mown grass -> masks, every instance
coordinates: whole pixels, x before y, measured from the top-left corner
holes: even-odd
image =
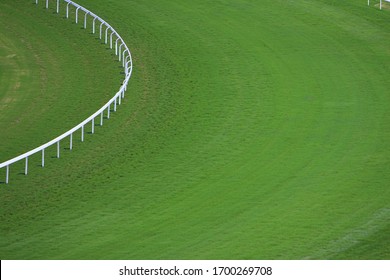
[[[388,237],[389,231],[389,94],[390,82],[387,76],[390,59],[389,12],[367,7],[357,1],[192,1],[83,1],[79,2],[103,17],[114,26],[131,48],[135,61],[135,70],[125,102],[104,128],[58,160],[50,160],[44,170],[35,165],[27,177],[13,175],[11,184],[0,188],[1,207],[0,254],[2,259],[255,259],[388,259],[390,255]],[[18,9],[28,11],[65,29],[73,27],[45,10],[18,5]],[[78,88],[78,78],[70,77],[72,87]],[[90,89],[102,76],[98,73]],[[57,39],[44,38],[54,45]]]

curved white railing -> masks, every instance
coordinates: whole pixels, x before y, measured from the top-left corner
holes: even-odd
[[[103,40],[103,29],[104,31],[104,40],[105,44],[110,43],[110,48],[113,49],[114,36],[115,38],[115,53],[118,57],[119,61],[122,61],[122,66],[124,67],[125,77],[119,90],[107,103],[92,115],[76,126],[54,139],[34,149],[0,164],[0,169],[6,168],[6,178],[5,183],[8,184],[10,175],[10,165],[21,160],[25,160],[25,176],[28,172],[28,157],[41,151],[42,155],[42,168],[45,164],[45,149],[53,145],[57,144],[57,158],[60,158],[60,141],[69,136],[70,144],[69,149],[72,150],[73,140],[73,133],[81,129],[81,141],[84,142],[84,126],[91,122],[91,132],[94,133],[95,119],[100,115],[100,125],[103,125],[104,112],[107,110],[106,116],[108,120],[110,116],[111,105],[113,105],[113,110],[116,111],[117,105],[121,105],[121,100],[124,96],[132,71],[133,66],[131,54],[126,44],[118,33],[106,21],[87,9],[72,1],[66,0],[56,0],[56,12],[60,13],[60,1],[65,2],[66,6],[66,17],[69,18],[69,9],[71,5],[76,9],[75,14],[75,22],[78,23],[80,9],[84,14],[84,29],[87,29],[87,16],[93,17],[92,27],[92,31],[95,35],[96,29],[96,21],[100,22],[99,29],[99,38]],[[49,9],[49,0],[46,0],[46,8]],[[36,4],[38,4],[38,0],[36,0]]]

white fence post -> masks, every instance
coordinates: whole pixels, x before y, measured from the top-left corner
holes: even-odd
[[[71,3],[72,2],[68,2],[66,9],[66,18],[69,18],[69,6]]]
[[[73,134],[70,134],[70,144],[69,149],[72,150],[73,144]]]
[[[105,44],[107,44],[108,40],[108,33],[109,27],[107,27],[105,31]]]
[[[94,35],[95,33],[95,22],[97,18],[96,16],[93,21],[93,26],[92,31]]]
[[[59,0],[57,0],[57,15],[59,12]]]
[[[87,15],[90,13],[85,13],[84,20],[84,29],[86,29],[87,25]]]
[[[94,132],[94,119],[92,119],[92,125],[91,123],[92,129],[91,128],[92,131],[92,135]]]
[[[127,65],[132,62],[130,61],[129,60],[126,64],[125,68],[126,70],[126,74],[130,73],[129,72],[130,67]]]
[[[42,149],[42,162],[41,166],[44,167],[45,165],[45,149]]]
[[[57,144],[57,158],[60,158],[60,141],[58,141]]]
[[[113,47],[113,38],[112,40],[114,32],[111,32],[110,37],[110,49],[114,48]]]
[[[26,157],[25,162],[25,175],[29,174],[28,173],[28,157]]]
[[[102,26],[104,23],[105,22],[101,22],[100,27],[100,34],[99,38],[102,39]]]
[[[7,165],[6,168],[6,184],[10,183],[9,182],[9,165]]]
[[[115,54],[118,55],[118,40],[120,40],[119,36],[115,42]]]
[[[123,43],[119,46],[119,53],[118,58],[119,56],[119,61],[121,61],[121,54],[122,54],[121,50]]]
[[[82,126],[81,129],[81,142],[84,142],[84,126]]]
[[[46,0],[46,9],[48,9],[48,2],[50,1]]]
[[[76,8],[75,22],[77,25],[78,21],[78,10],[81,8],[79,7]]]
[[[111,118],[110,117],[110,104],[108,105],[107,114],[107,119]]]
[[[123,62],[122,63],[123,65],[121,66],[125,67],[125,63],[126,57],[125,59],[125,54],[127,50],[124,50],[123,53],[122,58]]]
[[[103,124],[103,117],[104,111],[102,111],[101,114],[100,122],[100,126],[104,125]]]

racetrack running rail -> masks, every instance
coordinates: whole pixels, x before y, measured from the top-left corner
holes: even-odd
[[[73,137],[73,133],[81,129],[81,141],[84,142],[84,127],[90,122],[92,127],[91,133],[94,133],[95,120],[100,114],[100,125],[103,125],[104,112],[107,110],[106,116],[109,120],[111,107],[113,104],[113,110],[116,111],[117,105],[121,105],[121,99],[124,98],[128,83],[132,73],[133,64],[131,54],[126,44],[118,33],[108,23],[98,16],[87,9],[72,1],[66,0],[56,0],[56,12],[60,13],[60,2],[65,2],[66,6],[66,17],[69,18],[69,7],[70,5],[76,8],[75,15],[75,22],[78,23],[80,9],[84,14],[84,29],[87,29],[87,17],[89,16],[93,18],[92,31],[95,35],[97,28],[96,21],[100,22],[99,29],[99,38],[104,40],[105,44],[110,44],[110,48],[113,49],[113,43],[115,39],[115,53],[118,57],[119,61],[121,61],[125,72],[125,77],[119,90],[108,102],[92,115],[76,126],[54,139],[36,148],[2,163],[0,163],[0,169],[6,168],[6,178],[5,183],[8,184],[10,175],[10,165],[21,160],[25,160],[25,167],[24,174],[28,175],[28,157],[41,151],[42,155],[41,166],[44,167],[45,163],[45,149],[53,145],[57,145],[57,158],[60,158],[60,141],[67,137],[70,137],[70,144],[69,149],[72,150]],[[49,0],[46,0],[46,9],[49,9]],[[38,0],[36,0],[36,4],[38,5]],[[103,36],[103,29],[104,31],[104,39]]]

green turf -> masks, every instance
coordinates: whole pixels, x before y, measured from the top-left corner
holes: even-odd
[[[65,151],[60,159],[50,159],[44,169],[33,165],[27,177],[12,172],[11,185],[0,185],[0,259],[362,259],[389,259],[390,186],[390,129],[390,80],[388,76],[390,61],[390,11],[366,6],[365,1],[303,1],[248,0],[194,1],[169,0],[149,1],[103,1],[79,0],[82,4],[104,18],[117,29],[132,50],[135,64],[134,72],[125,101],[105,126],[71,152]],[[52,54],[61,57],[60,66],[81,49],[72,46],[58,54],[54,47],[62,40],[75,41],[90,35],[58,16],[28,4],[13,5],[15,1],[7,0],[1,4],[11,11],[17,9],[30,16],[13,18],[15,28],[25,21],[38,22],[40,26],[29,31],[36,45],[51,44]],[[54,79],[65,78],[70,92],[83,86],[94,97],[94,86],[109,89],[102,67],[92,67],[99,72],[93,72],[80,63],[64,68],[60,72],[48,71]],[[39,63],[27,59],[28,50],[20,44],[18,52],[26,55],[13,63],[13,69],[39,69]],[[84,59],[97,64],[106,51],[91,38],[86,45],[97,49],[93,54],[85,52]],[[8,84],[0,87],[9,97],[18,77],[8,72]],[[39,90],[39,82],[20,93],[32,100]],[[32,111],[30,119],[37,118],[36,130],[52,126]],[[18,37],[10,34],[0,44],[7,46],[18,45]],[[84,103],[79,106],[68,106],[85,118]],[[54,25],[65,32],[43,36]],[[15,137],[11,135],[1,147],[12,147]],[[47,81],[44,88],[49,92],[58,85]],[[84,74],[91,75],[92,83],[79,80]],[[99,107],[97,102],[86,107],[92,112]],[[24,171],[22,163],[11,168]],[[58,87],[55,96],[60,98],[63,93]],[[65,110],[61,105],[51,113],[54,119],[55,110]],[[23,106],[19,101],[12,111]],[[60,117],[58,124],[69,121]],[[105,90],[98,97],[107,98]],[[30,160],[39,163],[39,156]],[[107,65],[113,62],[108,55]],[[49,56],[46,63],[54,63]],[[42,98],[47,107],[51,103]]]

